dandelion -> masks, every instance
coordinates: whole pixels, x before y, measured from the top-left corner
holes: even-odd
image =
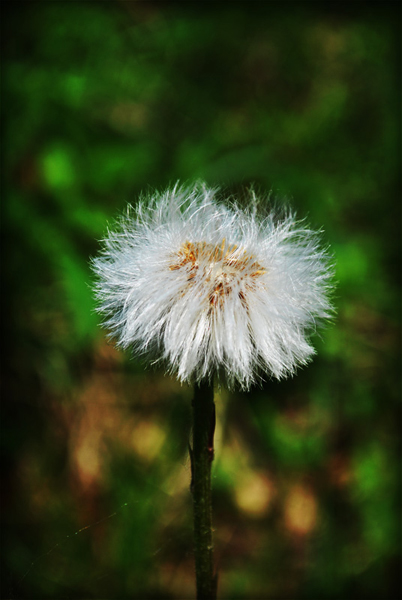
[[[264,374],[279,379],[293,374],[298,366],[306,364],[315,352],[307,336],[316,329],[317,323],[330,316],[331,310],[328,294],[330,287],[331,268],[327,253],[320,247],[318,235],[307,228],[290,211],[277,221],[274,212],[262,218],[257,213],[255,200],[245,209],[216,202],[216,191],[197,184],[191,189],[178,186],[149,198],[143,198],[136,209],[130,208],[106,239],[102,255],[93,261],[93,267],[98,279],[97,292],[100,312],[106,316],[105,324],[122,348],[132,347],[136,354],[146,355],[154,362],[162,361],[181,382],[200,382],[220,374],[231,388],[235,383],[245,390]]]
[[[265,375],[279,379],[293,374],[298,366],[306,364],[315,352],[308,338],[319,322],[332,316],[329,295],[332,272],[329,255],[320,245],[319,235],[310,230],[289,211],[278,217],[273,211],[261,217],[254,194],[247,208],[217,201],[217,191],[198,184],[190,188],[177,186],[162,193],[143,197],[136,208],[131,207],[105,239],[102,253],[91,262],[97,278],[96,289],[99,310],[105,317],[104,323],[122,348],[132,347],[135,353],[147,356],[154,362],[161,362],[183,382],[194,382],[193,413],[193,443],[190,449],[194,514],[194,543],[198,600],[216,598],[217,582],[213,566],[211,490],[211,466],[214,454],[215,409],[212,383],[215,376],[223,377],[229,386],[238,385],[245,390]]]

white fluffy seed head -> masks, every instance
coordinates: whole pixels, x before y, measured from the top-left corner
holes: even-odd
[[[299,365],[306,364],[315,352],[307,337],[320,321],[331,317],[330,293],[332,272],[330,257],[319,245],[319,235],[308,229],[290,213],[277,220],[273,212],[262,218],[257,215],[255,196],[247,209],[216,202],[216,191],[201,184],[189,188],[176,186],[171,190],[141,198],[137,208],[130,207],[104,241],[103,252],[91,262],[97,278],[96,288],[99,310],[105,317],[105,324],[122,348],[132,347],[135,353],[146,355],[154,361],[164,362],[169,372],[176,374],[180,381],[193,382],[223,374],[228,385],[238,384],[245,390],[265,373],[278,379],[291,375]]]

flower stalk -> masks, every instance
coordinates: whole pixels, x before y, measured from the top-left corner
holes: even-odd
[[[211,469],[214,455],[215,408],[213,386],[206,381],[195,384],[193,402],[193,446],[190,450],[192,479],[191,484],[191,490],[193,498],[194,522],[194,544],[196,576],[197,600],[215,600],[217,591],[217,578],[214,573],[213,556],[212,527]]]

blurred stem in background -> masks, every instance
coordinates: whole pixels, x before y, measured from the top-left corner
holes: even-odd
[[[213,561],[212,522],[211,477],[211,469],[214,453],[215,409],[213,385],[205,381],[195,385],[193,401],[193,446],[190,450],[192,476],[191,489],[193,497],[194,519],[194,542],[197,592],[197,600],[215,600],[217,591],[217,578],[214,574]]]

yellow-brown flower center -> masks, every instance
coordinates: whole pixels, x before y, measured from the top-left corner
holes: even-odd
[[[210,285],[211,289],[209,300],[211,306],[222,303],[225,297],[231,293],[235,283],[244,280],[244,284],[238,292],[240,298],[244,301],[244,291],[253,287],[253,281],[267,271],[245,250],[240,248],[236,245],[229,246],[224,238],[222,244],[217,246],[203,242],[192,242],[186,241],[180,248],[175,257],[174,263],[170,266],[170,270],[186,269],[187,281],[192,282],[198,275],[202,276],[204,282]]]

